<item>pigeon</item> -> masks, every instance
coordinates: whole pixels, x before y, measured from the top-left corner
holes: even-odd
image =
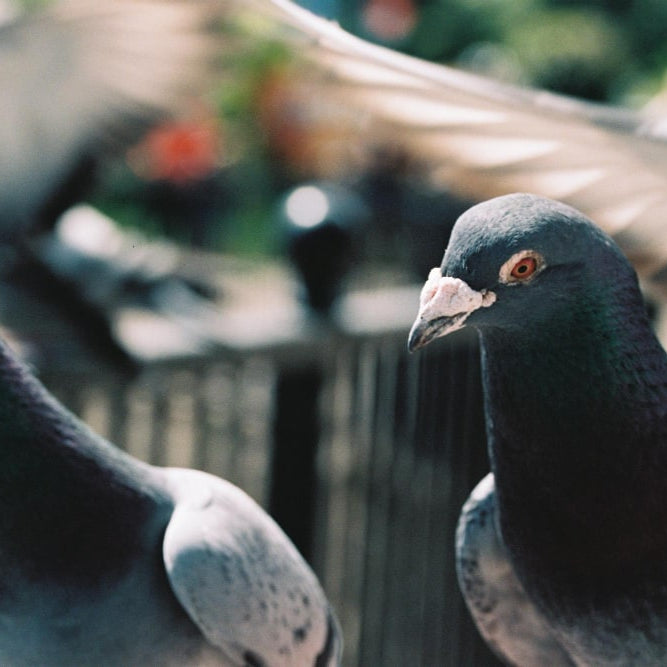
[[[0,242],[12,243],[41,225],[45,227],[88,192],[96,164],[104,157],[126,148],[151,126],[170,115],[187,112],[195,97],[207,89],[220,46],[213,29],[221,10],[208,0],[59,0],[41,9],[8,17],[0,26],[0,85],[4,91],[0,103],[0,181],[4,185],[0,194]]]
[[[197,470],[153,467],[133,458],[96,435],[57,402],[4,343],[0,341],[0,565],[0,665],[206,666],[211,665],[254,667],[331,667],[340,663],[341,643],[338,623],[313,572],[278,526],[250,497],[227,481]]]
[[[415,351],[437,338],[468,326],[477,329],[480,341],[485,411],[491,473],[476,487],[463,509],[457,532],[457,569],[461,591],[482,636],[504,661],[518,665],[667,665],[667,356],[653,332],[635,271],[617,245],[587,217],[568,205],[535,195],[519,193],[498,197],[472,207],[456,221],[441,267],[432,270],[421,292],[419,312],[409,336],[409,348]]]
[[[0,146],[0,252],[3,257],[0,279],[56,306],[65,319],[72,320],[98,354],[108,356],[115,366],[134,371],[136,364],[113,333],[108,314],[112,304],[91,298],[91,281],[100,293],[101,279],[90,281],[90,272],[74,269],[65,277],[62,270],[72,256],[64,257],[57,227],[63,212],[73,213],[73,206],[93,192],[98,166],[119,156],[149,128],[172,116],[187,116],[213,81],[214,61],[222,50],[215,26],[221,8],[211,0],[59,0],[40,4],[40,9],[21,13],[12,9],[10,0],[0,0]],[[174,273],[155,275],[154,266],[139,267],[141,251],[133,248],[124,253],[133,257],[123,264],[114,257],[97,258],[97,270],[107,278],[106,289],[129,301],[137,295],[130,284],[136,279],[151,279],[150,292],[173,295],[175,290],[194,307],[211,306]]]
[[[472,203],[516,191],[529,191],[566,202],[593,218],[622,247],[647,285],[663,298],[667,295],[667,249],[662,221],[667,217],[667,123],[663,114],[651,108],[641,111],[589,102],[541,90],[506,84],[482,75],[404,55],[353,36],[331,21],[317,16],[287,0],[243,0],[243,12],[262,16],[265,36],[278,41],[293,55],[295,73],[292,78],[288,122],[294,122],[295,115],[304,116],[315,127],[311,161],[320,177],[349,179],[354,171],[363,172],[378,146],[406,155],[413,181],[418,175],[431,184]],[[243,34],[243,26],[256,26],[258,22],[233,22],[231,10],[225,25]],[[258,31],[254,29],[246,39],[258,40]],[[230,10],[237,4],[227,0]]]

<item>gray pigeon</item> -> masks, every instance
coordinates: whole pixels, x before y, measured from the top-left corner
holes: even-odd
[[[316,577],[278,526],[243,492],[226,481],[196,470],[152,467],[130,457],[93,433],[54,400],[17,360],[5,344],[0,342],[0,592],[0,663],[4,666],[159,666],[330,667],[339,664],[341,647],[338,625]]]
[[[457,535],[457,568],[463,595],[482,635],[503,660],[516,665],[666,665],[667,657],[667,356],[653,333],[634,270],[614,242],[583,215],[569,206],[533,195],[515,194],[493,199],[470,209],[456,222],[441,267],[432,270],[422,292],[419,313],[409,337],[412,351],[467,325],[479,330],[487,431],[492,471],[474,490],[463,510]]]
[[[184,111],[211,80],[212,60],[221,47],[213,40],[212,23],[221,11],[209,0],[59,0],[42,9],[5,19],[0,25],[0,147],[0,183],[0,242],[10,242],[34,227],[40,216],[52,217],[77,201],[86,190],[96,161],[112,150],[119,150],[138,137],[149,126],[171,114]]]

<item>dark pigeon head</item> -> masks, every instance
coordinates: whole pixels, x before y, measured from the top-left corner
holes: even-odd
[[[573,208],[552,200],[528,194],[514,194],[496,198],[472,207],[456,222],[440,268],[432,270],[421,294],[419,314],[410,334],[409,348],[414,351],[432,340],[465,326],[511,330],[530,324],[532,330],[539,329],[540,323],[547,325],[568,312],[577,301],[584,308],[586,303],[604,302],[605,293],[630,286],[639,294],[633,269],[614,242],[588,219]]]

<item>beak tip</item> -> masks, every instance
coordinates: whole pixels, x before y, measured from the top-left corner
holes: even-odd
[[[460,328],[463,318],[459,317],[438,317],[434,319],[430,319],[419,318],[414,324],[408,336],[408,352],[413,353],[428,345],[432,341],[437,338],[444,336]]]
[[[409,338],[407,346],[407,349],[410,354],[414,353],[421,348],[421,346],[420,341]]]
[[[424,323],[419,319],[413,326],[409,334],[408,339],[407,348],[409,353],[413,353],[420,349],[428,342],[428,338],[424,335],[425,331]]]

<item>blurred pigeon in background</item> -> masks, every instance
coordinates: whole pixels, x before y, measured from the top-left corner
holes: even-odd
[[[16,359],[7,346],[0,342],[0,412],[2,427],[0,506],[2,615],[0,625],[0,663],[4,665],[156,665],[295,666],[332,667],[340,663],[341,643],[337,623],[316,577],[278,526],[241,490],[218,478],[196,470],[151,467],[125,454],[93,433],[55,401]]]
[[[374,160],[378,146],[404,152],[416,174],[462,198],[476,201],[522,189],[562,200],[582,210],[614,237],[650,286],[664,289],[667,261],[664,221],[667,217],[667,147],[664,118],[581,101],[560,95],[506,85],[485,77],[409,57],[351,36],[332,22],[319,18],[287,0],[252,0],[241,5],[240,12],[262,13],[265,34],[282,42],[293,51],[296,75],[290,81],[291,108],[327,124],[328,140],[321,140],[322,131],[315,133],[319,140],[310,146],[311,164],[320,177],[349,177],[355,166],[360,173]],[[248,23],[238,22],[240,32]]]
[[[213,32],[220,9],[208,0],[61,0],[22,14],[5,1],[0,30],[0,83],[4,91],[0,103],[0,252],[3,256],[1,278],[19,289],[55,305],[101,352],[110,353],[117,363],[129,361],[110,331],[112,301],[104,300],[105,294],[125,292],[125,300],[145,301],[161,279],[150,266],[129,257],[142,255],[134,246],[126,248],[122,261],[110,256],[93,258],[86,264],[81,253],[77,262],[55,227],[62,214],[90,194],[95,181],[97,167],[135,142],[146,130],[169,117],[186,114],[211,81],[220,43]],[[199,303],[204,295],[182,280],[179,291]],[[173,284],[179,279],[162,271],[162,279]],[[97,227],[91,222],[88,233],[92,240],[97,236]],[[107,283],[104,295],[99,290],[104,279]]]
[[[0,83],[4,92],[0,104],[0,183],[0,241],[12,240],[40,222],[40,217],[48,216],[47,225],[86,191],[96,162],[110,152],[127,145],[158,120],[185,109],[210,78],[213,59],[218,49],[213,38],[214,9],[209,0],[62,0],[35,11],[8,18],[0,28]]]
[[[517,665],[658,665],[667,663],[667,489],[667,356],[653,333],[634,271],[616,244],[574,208],[534,195],[516,194],[497,198],[471,208],[456,222],[441,267],[433,269],[422,291],[419,312],[408,341],[412,351],[465,326],[476,327],[480,336],[487,431],[492,473],[476,487],[462,513],[457,538],[457,564],[461,589],[481,633],[502,658]]]

